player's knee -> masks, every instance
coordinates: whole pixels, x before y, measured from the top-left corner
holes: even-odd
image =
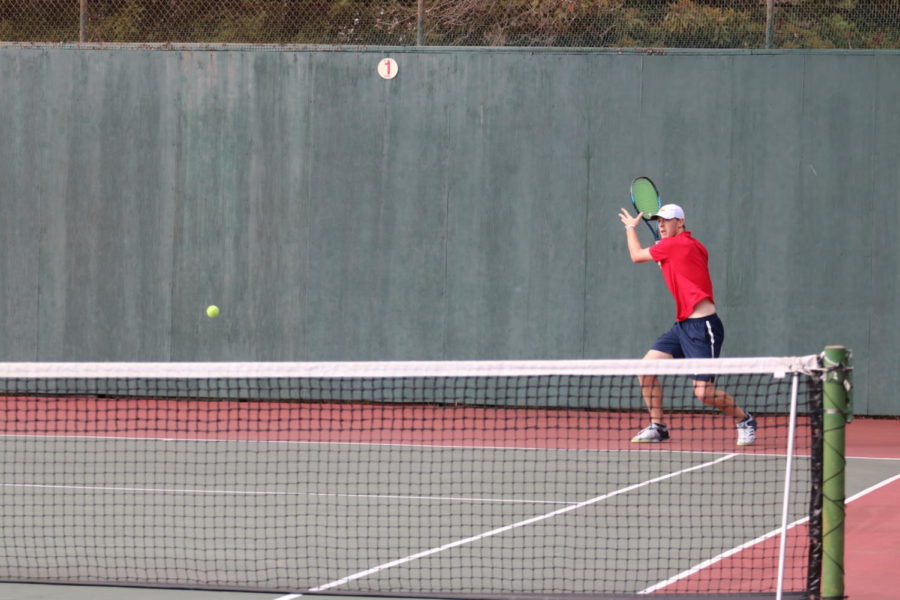
[[[694,381],[694,393],[696,398],[703,403],[713,405],[715,405],[717,396],[715,387],[708,382],[702,381]]]
[[[638,377],[639,384],[643,388],[650,387],[654,386],[658,384],[658,377],[654,375],[642,375]]]

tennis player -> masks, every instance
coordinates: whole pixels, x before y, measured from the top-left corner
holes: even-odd
[[[666,204],[651,219],[658,221],[660,241],[648,248],[643,248],[635,229],[644,214],[634,217],[623,207],[618,215],[625,227],[629,254],[633,263],[655,262],[659,264],[663,277],[676,303],[676,321],[670,330],[661,335],[646,354],[644,359],[703,358],[718,358],[724,338],[724,327],[716,312],[706,248],[685,229],[684,209],[674,204]],[[737,406],[732,396],[714,386],[714,377],[707,375],[694,375],[693,392],[700,401],[721,411],[735,420],[737,429],[737,446],[751,446],[756,440],[757,423],[750,413]],[[657,376],[640,376],[639,380],[644,401],[649,411],[650,425],[635,436],[631,442],[661,442],[670,438],[664,417],[662,387]]]

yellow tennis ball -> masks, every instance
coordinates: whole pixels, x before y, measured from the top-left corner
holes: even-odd
[[[214,318],[218,316],[220,312],[220,309],[215,305],[211,305],[206,308],[206,313],[209,318]]]

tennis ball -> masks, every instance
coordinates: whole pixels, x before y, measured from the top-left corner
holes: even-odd
[[[206,308],[206,313],[209,318],[214,318],[218,316],[220,312],[220,309],[215,305],[211,305]]]

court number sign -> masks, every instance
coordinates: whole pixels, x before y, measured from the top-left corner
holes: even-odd
[[[388,80],[396,77],[398,70],[397,62],[391,58],[383,58],[378,64],[378,74],[384,79]]]

